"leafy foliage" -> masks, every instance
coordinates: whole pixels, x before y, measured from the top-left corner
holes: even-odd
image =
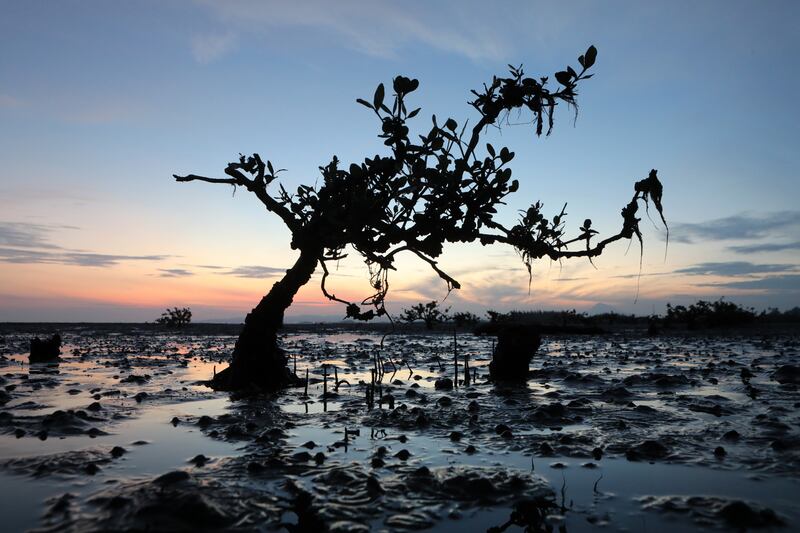
[[[490,324],[495,325],[503,324],[508,325],[586,325],[591,323],[590,317],[584,313],[578,313],[576,309],[559,311],[551,310],[534,310],[526,311],[514,310],[504,313],[499,312],[492,310],[488,310],[487,314]]]
[[[155,322],[155,323],[166,326],[170,328],[181,328],[189,325],[191,321],[192,313],[189,307],[181,308],[176,307],[171,309],[168,308]]]
[[[455,312],[451,318],[456,327],[460,327],[473,326],[480,322],[480,317],[474,313],[468,312]]]
[[[481,116],[471,129],[451,118],[441,121],[433,114],[430,126],[414,136],[408,126],[421,110],[409,107],[411,96],[419,87],[419,80],[398,76],[392,81],[392,94],[388,99],[386,87],[380,83],[371,98],[356,101],[373,112],[381,127],[378,136],[390,153],[366,158],[361,163],[343,164],[335,155],[329,163],[319,168],[324,181],[317,187],[302,185],[291,193],[278,183],[275,194],[267,191],[282,170],[255,154],[231,163],[224,169],[229,178],[210,178],[196,175],[174,176],[178,182],[201,181],[241,186],[256,195],[269,211],[279,216],[292,233],[291,248],[314,252],[322,268],[321,290],[328,299],[345,304],[348,317],[364,320],[387,314],[384,303],[389,287],[389,272],[395,269],[395,257],[402,252],[412,253],[427,263],[446,284],[448,291],[460,288],[460,283],[437,266],[445,243],[478,242],[484,245],[496,243],[511,245],[520,255],[530,274],[532,260],[546,257],[552,260],[573,257],[595,257],[609,244],[621,238],[642,240],[637,213],[639,200],[652,201],[664,221],[661,201],[663,189],[654,169],[647,178],[636,183],[632,200],[622,209],[623,225],[618,233],[592,245],[592,239],[598,235],[587,218],[574,238],[566,239],[566,204],[553,219],[546,217],[539,201],[524,211],[518,223],[508,229],[494,219],[498,208],[509,194],[519,190],[509,165],[516,155],[506,147],[498,148],[480,141],[488,128],[502,126],[511,112],[528,113],[537,135],[552,133],[556,106],[565,104],[576,109],[577,85],[593,76],[587,72],[594,65],[598,51],[593,46],[578,58],[578,71],[569,66],[555,74],[555,85],[546,77],[528,77],[521,67],[509,66],[509,75],[495,78],[480,90],[473,90],[474,99],[470,104]],[[328,263],[346,257],[348,246],[357,252],[368,266],[373,293],[359,303],[343,300],[327,290]],[[584,249],[569,249],[569,244],[585,242]]]
[[[400,316],[400,320],[410,323],[417,321],[423,321],[427,329],[433,329],[437,325],[448,321],[450,317],[448,316],[449,308],[440,310],[439,302],[435,301],[425,303],[418,303],[409,308],[403,310]]]

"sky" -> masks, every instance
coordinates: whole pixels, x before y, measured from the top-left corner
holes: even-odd
[[[513,250],[498,246],[448,245],[438,264],[463,284],[451,294],[426,264],[412,257],[400,258],[387,302],[392,313],[418,301],[442,300],[454,310],[575,309],[647,314],[663,312],[665,305],[723,298],[758,309],[800,306],[800,108],[795,95],[800,94],[800,3],[792,1],[575,1],[571,2],[373,1],[78,1],[0,0],[0,321],[152,321],[168,306],[191,306],[196,320],[240,320],[295,260],[288,231],[254,196],[222,185],[174,182],[172,173],[221,176],[227,163],[255,151],[287,170],[281,177],[287,189],[318,182],[319,170],[335,154],[347,164],[384,152],[375,117],[354,99],[370,99],[377,85],[401,74],[421,80],[412,102],[423,109],[411,127],[430,128],[430,114],[475,122],[469,93],[514,64],[539,77],[576,64],[590,44],[599,50],[594,77],[580,86],[578,116],[560,109],[552,136],[537,138],[529,126],[508,124],[485,135],[496,146],[506,145],[517,154],[512,166],[521,186],[497,217],[512,225],[523,208],[540,199],[551,217],[567,202],[568,224],[575,232],[586,217],[606,236],[619,231],[621,209],[633,194],[633,183],[658,168],[670,232],[669,247],[658,219],[643,219],[644,247],[641,263],[638,244],[615,243],[592,265],[584,259],[535,263],[529,292],[527,272]],[[320,295],[318,274],[297,295],[288,320],[343,316],[343,309]],[[359,300],[369,295],[365,266],[353,256],[341,262],[329,283],[338,295]]]

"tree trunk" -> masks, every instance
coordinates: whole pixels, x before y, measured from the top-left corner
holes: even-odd
[[[526,381],[529,374],[529,364],[541,345],[541,337],[538,328],[530,326],[516,325],[507,325],[498,327],[496,334],[498,339],[489,368],[491,379],[495,381]]]
[[[301,250],[300,256],[282,279],[274,284],[270,291],[246,317],[244,327],[235,345],[232,361],[229,367],[216,375],[210,385],[217,390],[238,390],[249,389],[276,390],[299,382],[297,376],[289,369],[287,357],[277,345],[277,332],[282,327],[284,314],[299,289],[309,281],[317,265],[319,254],[317,249],[308,248]]]

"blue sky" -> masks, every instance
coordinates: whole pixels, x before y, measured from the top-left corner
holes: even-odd
[[[536,139],[529,127],[511,125],[489,135],[495,145],[507,144],[517,154],[513,168],[522,186],[500,217],[509,224],[530,202],[541,200],[555,213],[566,200],[575,229],[587,216],[605,233],[614,232],[634,181],[656,167],[665,186],[665,205],[672,241],[665,261],[663,232],[648,221],[642,274],[637,297],[638,250],[617,246],[597,262],[598,271],[582,261],[537,265],[530,297],[524,270],[511,250],[458,245],[447,249],[441,265],[460,274],[465,289],[451,297],[454,306],[468,309],[550,307],[589,309],[600,302],[624,311],[648,313],[666,304],[723,296],[748,305],[790,307],[800,304],[800,214],[797,185],[800,75],[798,68],[800,5],[795,2],[571,2],[566,6],[540,2],[264,2],[246,1],[40,2],[1,2],[0,33],[0,320],[145,320],[166,305],[193,305],[201,318],[237,316],[246,311],[293,260],[287,231],[244,193],[210,185],[173,183],[172,172],[217,175],[239,153],[258,152],[286,169],[286,186],[316,182],[318,170],[334,153],[347,162],[382,152],[373,115],[354,102],[398,74],[421,79],[415,102],[424,109],[417,121],[425,129],[430,115],[477,120],[466,103],[471,89],[504,72],[506,63],[523,64],[530,74],[548,75],[572,63],[592,43],[600,50],[594,76],[581,87],[579,118],[562,109],[551,137]],[[444,289],[424,266],[408,258],[395,282],[394,305],[444,296]],[[295,314],[340,314],[340,310],[324,304],[315,286],[301,293]],[[356,294],[364,268],[354,262],[341,265],[339,284]]]

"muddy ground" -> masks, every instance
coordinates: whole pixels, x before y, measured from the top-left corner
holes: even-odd
[[[404,332],[383,338],[375,331],[323,327],[295,328],[285,334],[282,342],[301,378],[309,375],[308,385],[271,396],[239,398],[212,391],[200,383],[224,367],[235,341],[234,331],[223,327],[173,333],[148,327],[73,325],[58,328],[65,342],[58,364],[29,364],[26,358],[32,329],[6,326],[0,334],[0,517],[3,531],[212,530],[366,531],[370,530],[507,531],[651,531],[731,530],[794,531],[800,528],[800,338],[797,334],[647,337],[639,333],[545,338],[525,385],[498,384],[487,381],[493,338],[458,333],[456,362],[453,333]],[[464,356],[469,358],[470,384],[465,383]]]

